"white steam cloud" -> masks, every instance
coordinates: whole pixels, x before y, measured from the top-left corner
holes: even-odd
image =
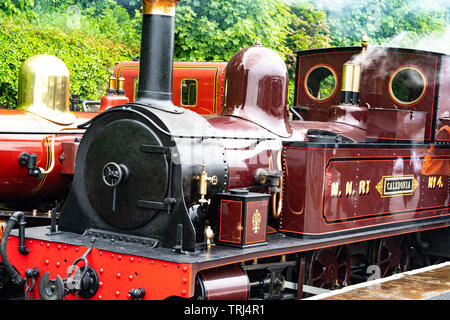
[[[316,9],[326,11],[328,19],[350,18],[349,12],[353,8],[359,8],[367,13],[366,20],[367,35],[378,33],[382,28],[381,23],[384,13],[379,1],[343,0],[309,0],[309,1]],[[407,31],[400,31],[392,37],[376,44],[383,46],[406,48],[450,54],[450,25],[447,21],[447,25],[443,27],[443,30],[425,36],[421,35],[419,37],[416,33]],[[404,15],[415,13],[426,15],[432,13],[441,12],[446,8],[450,13],[450,0],[402,0],[409,10]],[[353,34],[355,31],[350,21],[344,19],[344,23],[339,26],[343,34]],[[286,3],[290,4],[295,3],[300,4],[309,2],[307,0],[282,0]],[[369,44],[375,45],[375,43],[371,43],[369,38]]]
[[[447,54],[450,54],[450,27],[448,24],[446,28],[443,32],[433,34],[417,39],[416,35],[410,32],[404,31],[400,33],[391,39],[390,39],[384,44],[385,46],[405,48],[415,49],[419,50],[430,51]]]

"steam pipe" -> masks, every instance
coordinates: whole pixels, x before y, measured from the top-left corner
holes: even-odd
[[[50,173],[53,169],[55,164],[55,143],[56,135],[54,134],[52,135],[51,152],[51,164],[48,170],[46,170],[42,168],[38,168],[40,171],[41,175],[45,175]]]
[[[25,281],[15,268],[11,264],[8,259],[6,250],[7,246],[8,239],[11,231],[17,222],[19,222],[19,252],[24,255],[28,254],[28,249],[25,245],[25,216],[23,212],[15,212],[9,219],[2,237],[0,244],[0,255],[3,264],[5,268],[10,275],[13,282],[20,285],[24,284]]]

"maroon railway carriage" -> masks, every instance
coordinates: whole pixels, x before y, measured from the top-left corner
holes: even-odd
[[[360,47],[323,49],[298,53],[295,106],[287,109],[288,78],[286,65],[277,53],[260,45],[241,49],[227,64],[221,115],[205,117],[172,104],[173,30],[176,1],[144,1],[139,83],[136,101],[109,109],[79,127],[86,129],[77,152],[73,184],[60,212],[58,223],[47,227],[24,228],[24,215],[16,212],[8,222],[0,246],[3,271],[24,290],[27,298],[65,299],[298,299],[311,292],[343,286],[368,277],[365,271],[374,266],[378,276],[385,276],[415,265],[425,265],[450,256],[449,177],[450,154],[448,80],[445,76],[450,57],[442,54],[404,49]],[[10,231],[18,223],[18,230]]]

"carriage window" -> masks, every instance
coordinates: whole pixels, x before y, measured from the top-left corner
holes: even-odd
[[[398,69],[391,77],[389,81],[389,92],[394,101],[400,104],[406,105],[410,105],[415,103],[419,101],[424,96],[426,89],[427,82],[423,71],[416,67],[409,66],[405,66]]]
[[[193,79],[183,79],[181,82],[181,105],[186,106],[195,106],[197,103],[197,92],[198,88],[197,84],[197,80]]]
[[[336,90],[337,86],[337,78],[336,74],[332,68],[326,65],[318,65],[313,67],[307,72],[304,83],[305,91],[310,98],[317,101],[324,101],[328,99],[333,96]]]

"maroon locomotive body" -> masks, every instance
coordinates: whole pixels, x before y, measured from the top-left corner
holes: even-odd
[[[300,299],[309,293],[343,286],[368,277],[366,270],[374,265],[382,276],[450,257],[449,168],[450,164],[449,85],[445,73],[450,58],[442,54],[405,49],[368,47],[336,48],[298,52],[295,100],[295,106],[287,108],[288,78],[286,65],[277,53],[258,44],[241,50],[226,65],[222,115],[204,116],[172,105],[171,87],[174,13],[177,1],[144,1],[143,31],[139,83],[136,101],[106,110],[79,127],[86,130],[77,151],[73,184],[59,214],[59,222],[47,227],[24,228],[24,214],[15,213],[6,226],[0,249],[3,266],[13,282],[24,287],[26,295],[46,299],[290,299]],[[20,229],[11,231],[17,222]]]

